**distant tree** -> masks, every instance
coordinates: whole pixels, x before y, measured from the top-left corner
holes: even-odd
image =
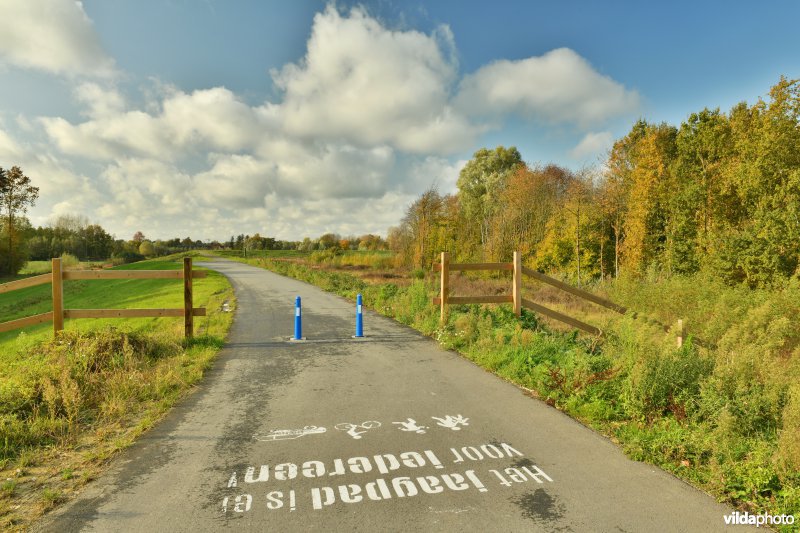
[[[299,243],[297,249],[301,251],[310,251],[314,249],[314,244],[312,240],[308,237],[305,237],[302,242]]]
[[[154,246],[152,242],[148,240],[141,241],[139,248],[139,253],[146,257],[152,257],[156,255]]]
[[[145,236],[141,231],[137,231],[132,237],[132,241],[137,243],[140,244],[145,240]]]
[[[189,249],[194,245],[194,241],[189,237],[185,237],[181,242],[181,246],[185,249]]]
[[[340,238],[338,235],[331,233],[326,233],[319,238],[319,244],[322,249],[326,249],[330,248],[337,247],[340,240]]]
[[[373,251],[387,248],[386,247],[386,243],[380,236],[372,234],[366,234],[358,238],[358,250],[368,250]]]
[[[21,169],[17,166],[13,166],[9,171],[0,167],[0,214],[3,218],[5,234],[5,241],[8,247],[5,264],[0,266],[4,271],[10,274],[16,274],[25,262],[25,258],[21,253],[18,220],[27,210],[27,206],[33,206],[39,195],[39,188],[32,186],[30,178],[24,175]]]
[[[47,260],[51,258],[50,251],[50,239],[41,235],[35,235],[30,239],[28,241],[28,247],[31,260]]]
[[[245,243],[245,247],[250,251],[263,249],[263,245],[260,234],[257,233],[247,239]]]
[[[387,234],[387,243],[390,250],[397,253],[399,258],[402,252],[407,249],[409,245],[410,237],[406,229],[402,226],[393,226],[388,229]]]

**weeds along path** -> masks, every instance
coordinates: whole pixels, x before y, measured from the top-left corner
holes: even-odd
[[[612,443],[576,422],[404,326],[373,313],[365,313],[365,339],[354,339],[354,304],[309,285],[242,263],[221,260],[203,264],[228,276],[238,297],[237,315],[227,343],[200,390],[121,456],[109,473],[88,487],[81,497],[40,522],[39,531],[216,531],[226,527],[235,530],[457,530],[480,531],[721,531],[731,510],[660,470],[628,460]],[[296,295],[302,296],[305,342],[291,342]]]

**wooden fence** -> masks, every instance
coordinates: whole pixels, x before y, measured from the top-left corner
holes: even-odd
[[[206,308],[193,308],[193,297],[192,282],[193,278],[205,278],[207,273],[203,271],[192,271],[192,258],[184,258],[183,270],[116,270],[94,271],[76,271],[62,270],[61,258],[53,258],[52,263],[52,273],[27,278],[0,285],[0,294],[16,290],[48,283],[52,283],[52,311],[7,322],[0,323],[0,333],[28,326],[53,321],[54,334],[64,329],[64,319],[95,318],[180,317],[184,317],[185,335],[187,339],[193,336],[193,316],[206,316]],[[69,280],[99,280],[102,279],[184,279],[184,308],[148,309],[64,309],[63,290],[63,282]]]
[[[441,305],[440,319],[444,322],[447,304],[498,303],[512,303],[515,315],[520,316],[522,307],[526,308],[592,334],[601,335],[601,330],[593,326],[554,310],[548,308],[522,297],[522,276],[526,275],[544,283],[551,285],[574,295],[622,314],[626,312],[626,308],[591,293],[564,283],[554,278],[522,266],[520,252],[514,252],[512,263],[449,263],[449,253],[441,252],[441,263],[434,266],[434,270],[441,271],[440,296],[433,299],[433,303]],[[453,271],[474,271],[476,270],[489,270],[512,271],[512,289],[510,295],[460,296],[449,296],[449,273]]]
[[[586,291],[562,282],[556,279],[521,265],[521,253],[514,252],[512,263],[467,263],[457,264],[449,262],[449,254],[442,251],[440,264],[434,265],[434,270],[441,272],[440,296],[433,299],[433,303],[441,306],[440,319],[443,323],[446,316],[446,305],[451,304],[499,303],[512,303],[516,315],[520,317],[522,306],[544,315],[594,335],[603,335],[600,329],[524,298],[521,293],[523,275],[528,276],[623,315],[629,310],[625,307]],[[449,296],[449,272],[454,271],[474,271],[476,270],[489,270],[512,271],[512,290],[510,295]],[[676,331],[677,347],[681,347],[687,334],[683,319],[678,321]],[[693,335],[693,343],[702,347],[709,347],[711,344]],[[666,333],[673,329],[657,320],[651,320],[662,328]]]

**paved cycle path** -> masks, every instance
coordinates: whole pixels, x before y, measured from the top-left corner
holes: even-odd
[[[238,310],[225,349],[197,391],[124,453],[107,474],[87,487],[79,498],[42,520],[37,529],[48,531],[309,531],[693,531],[704,532],[724,530],[724,516],[732,510],[657,468],[628,460],[612,443],[552,408],[408,328],[369,311],[365,315],[365,340],[354,339],[354,304],[310,285],[236,262],[221,260],[205,264],[230,278],[238,299]],[[292,342],[295,295],[302,295],[305,342]]]

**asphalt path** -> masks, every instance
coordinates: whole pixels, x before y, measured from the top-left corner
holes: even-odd
[[[119,531],[130,532],[250,530],[257,531],[663,531],[725,531],[724,516],[733,511],[658,468],[628,460],[615,445],[575,421],[407,327],[371,312],[365,312],[365,339],[354,339],[354,304],[301,282],[239,263],[221,260],[203,264],[228,276],[234,287],[239,304],[227,344],[199,389],[117,459],[108,473],[85,488],[79,498],[43,519],[35,529],[46,531]],[[291,342],[296,295],[302,296],[305,342]]]

